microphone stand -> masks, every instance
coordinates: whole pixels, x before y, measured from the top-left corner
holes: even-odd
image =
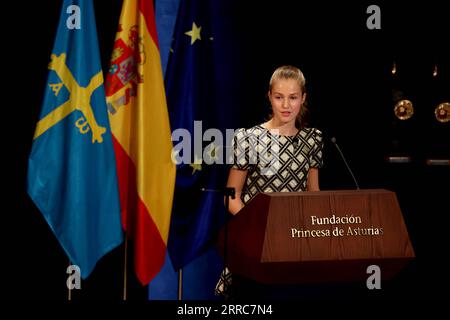
[[[344,156],[336,141],[336,139],[337,138],[333,137],[329,140],[335,145],[343,160],[347,168],[351,175],[356,186],[356,189],[359,190],[360,190],[360,188],[356,179],[353,173]]]

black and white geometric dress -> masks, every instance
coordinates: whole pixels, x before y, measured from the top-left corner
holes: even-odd
[[[310,168],[321,168],[323,164],[322,154],[323,142],[322,133],[316,128],[304,128],[298,131],[295,136],[288,136],[278,135],[260,125],[247,129],[240,129],[236,131],[233,141],[233,151],[232,168],[249,171],[241,195],[242,200],[245,205],[258,194],[264,192],[295,192],[306,191],[308,172]],[[232,284],[232,273],[225,267],[215,288],[215,294],[229,298],[231,294]]]
[[[322,134],[317,128],[304,128],[298,131],[295,136],[289,136],[277,135],[260,125],[247,129],[238,129],[234,137],[233,144],[233,168],[241,170],[248,170],[247,178],[241,196],[245,205],[260,192],[293,192],[306,191],[307,185],[307,176],[310,168],[319,168],[323,167],[322,151],[323,147]]]

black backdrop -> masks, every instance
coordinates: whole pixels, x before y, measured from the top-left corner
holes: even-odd
[[[450,59],[445,48],[450,30],[443,4],[429,1],[420,5],[405,2],[381,3],[382,30],[367,30],[366,25],[366,8],[372,2],[355,2],[285,1],[279,0],[264,3],[237,1],[224,13],[232,19],[237,53],[242,64],[239,81],[242,85],[232,92],[241,111],[236,117],[238,125],[247,127],[261,122],[268,113],[267,84],[272,71],[281,64],[292,64],[301,67],[307,78],[312,123],[326,134],[325,167],[321,173],[321,189],[350,189],[355,187],[342,161],[329,141],[332,136],[336,137],[362,188],[385,188],[397,192],[417,258],[394,281],[387,283],[379,293],[367,293],[367,297],[410,298],[443,298],[444,289],[450,285],[443,260],[448,253],[447,231],[449,220],[450,171],[448,166],[426,166],[424,160],[429,156],[450,157],[449,125],[437,124],[432,115],[435,101],[450,101]],[[44,91],[48,64],[60,12],[61,0],[32,2],[12,10],[22,22],[8,28],[8,44],[14,63],[6,63],[8,90],[4,93],[7,113],[12,112],[5,137],[7,169],[7,190],[3,214],[2,264],[6,297],[66,299],[67,290],[65,285],[67,258],[39,212],[26,194],[25,187],[27,161]],[[73,294],[75,299],[96,298],[120,299],[122,287],[123,247],[119,247],[100,261],[92,275],[83,284],[83,292]],[[121,0],[94,0],[103,67],[106,71],[117,26],[121,5]],[[415,104],[416,113],[413,119],[404,123],[397,122],[393,115],[392,89],[399,86]],[[400,132],[406,152],[415,156],[412,164],[388,164],[383,159],[393,151],[391,139]],[[131,271],[129,277],[129,299],[146,299],[146,288],[139,287]],[[398,73],[395,83],[390,72],[394,59],[397,63]],[[431,76],[435,62],[439,66],[437,79]]]

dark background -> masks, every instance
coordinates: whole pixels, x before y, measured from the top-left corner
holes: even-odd
[[[450,166],[427,166],[424,161],[429,157],[450,158],[450,124],[440,124],[433,118],[436,102],[450,101],[450,60],[446,46],[450,29],[447,14],[442,3],[431,1],[419,4],[411,4],[404,1],[392,3],[355,2],[289,1],[277,0],[263,3],[250,1],[231,1],[222,14],[231,20],[229,44],[239,67],[233,92],[229,93],[233,99],[237,127],[249,127],[264,121],[270,109],[266,94],[271,73],[279,65],[292,64],[301,68],[306,76],[312,125],[322,130],[325,136],[325,166],[321,173],[320,183],[323,190],[355,188],[351,177],[329,139],[335,137],[362,188],[385,188],[396,192],[417,258],[393,280],[382,284],[383,289],[376,293],[365,292],[364,298],[443,298],[449,279],[444,261],[448,253]],[[61,1],[30,1],[23,9],[18,5],[14,9],[24,22],[9,29],[7,43],[15,58],[4,63],[8,74],[7,111],[13,113],[5,136],[8,150],[7,190],[3,215],[3,295],[15,298],[51,298],[65,300],[67,296],[65,271],[68,259],[40,213],[28,197],[25,188],[27,161],[46,83],[47,68],[60,13]],[[103,258],[89,278],[81,283],[83,290],[73,293],[73,299],[94,299],[98,298],[121,299],[123,275],[123,245]],[[122,0],[94,0],[103,68],[106,72],[117,26]],[[401,122],[394,117],[392,90],[399,90],[414,103],[415,114],[412,119]],[[381,30],[367,30],[366,25],[366,7],[377,3],[381,9]],[[147,299],[147,289],[138,285],[130,263],[128,299]],[[414,162],[407,164],[389,164],[384,160],[387,155],[411,154]],[[394,59],[398,65],[395,79],[390,73]],[[438,65],[438,77],[432,78],[434,64]]]

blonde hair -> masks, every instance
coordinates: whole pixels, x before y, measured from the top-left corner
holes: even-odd
[[[269,84],[269,92],[270,94],[275,81],[282,79],[292,79],[298,82],[301,90],[302,96],[306,93],[306,80],[301,70],[293,66],[287,65],[278,68],[274,71],[271,77]],[[306,99],[302,106],[298,115],[297,116],[295,124],[298,129],[305,127],[306,125],[305,117],[308,112],[307,107]]]

